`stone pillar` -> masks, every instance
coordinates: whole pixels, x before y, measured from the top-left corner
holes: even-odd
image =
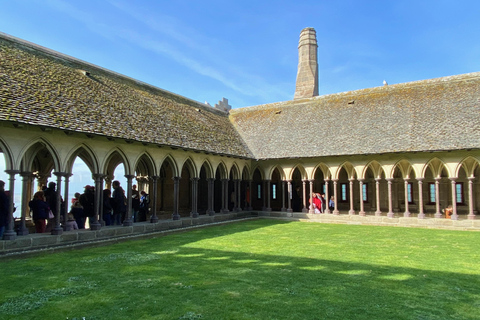
[[[423,179],[425,178],[416,178],[418,182],[419,196],[419,208],[418,219],[424,219],[425,217],[423,199]]]
[[[61,191],[62,177],[67,173],[59,172],[54,172],[53,174],[57,177],[56,188],[56,201],[57,211],[55,214],[55,227],[52,229],[51,234],[54,235],[60,235],[63,233],[63,229],[61,225],[61,218],[60,220],[61,212]]]
[[[252,180],[248,180],[249,189],[248,198],[249,205],[248,210],[253,210],[252,201]]]
[[[314,180],[312,179],[309,180],[310,192],[310,198],[309,202],[310,202],[308,213],[312,214],[316,213],[315,212],[313,204],[313,186]]]
[[[306,28],[301,31],[298,49],[299,53],[299,60],[296,84],[296,89],[294,99],[308,98],[318,96],[318,80],[317,43],[315,30],[312,28]]]
[[[404,178],[404,186],[405,204],[405,208],[404,217],[409,217],[410,215],[409,209],[408,192],[408,184],[409,178]]]
[[[442,216],[442,214],[440,210],[440,198],[439,194],[440,192],[439,188],[440,182],[441,177],[436,177],[435,180],[435,200],[436,212],[434,215],[435,218],[441,218]]]
[[[266,192],[267,204],[266,211],[268,211],[268,212],[272,211],[271,206],[271,180],[266,180]]]
[[[333,214],[335,215],[339,215],[338,204],[338,200],[337,189],[338,179],[332,179],[333,183],[334,199],[334,209]]]
[[[5,170],[5,171],[9,176],[9,208],[7,224],[5,230],[3,237],[4,240],[15,240],[17,236],[17,235],[14,229],[14,220],[13,216],[14,200],[14,187],[15,175],[21,172],[17,170]]]
[[[309,212],[309,209],[307,208],[306,199],[306,180],[302,180],[303,194],[303,199],[302,204],[303,202],[302,212],[304,213]]]
[[[451,220],[458,220],[457,208],[456,203],[456,178],[451,178],[450,177],[452,190],[451,189],[452,195],[452,211]]]
[[[90,221],[90,230],[100,230],[102,225],[101,221],[103,221],[103,216],[101,213],[103,210],[103,180],[105,176],[102,174],[94,174],[93,176],[95,184],[94,205],[94,216],[92,217],[92,221]]]
[[[64,199],[64,209],[63,216],[64,214],[63,225],[63,230],[66,231],[70,231],[72,227],[69,227],[67,223],[68,219],[68,214],[70,206],[69,197],[68,195],[69,191],[69,178],[73,175],[70,173],[65,173],[64,177],[65,177]],[[59,208],[60,212],[61,208]]]
[[[19,235],[28,235],[29,231],[26,225],[26,216],[29,211],[29,207],[28,205],[29,201],[32,197],[32,191],[31,193],[32,180],[34,176],[32,172],[21,172],[20,174],[22,178],[22,205],[21,220],[21,224],[17,233]]]
[[[157,200],[158,184],[159,176],[152,176],[153,184],[153,197],[152,214],[150,220],[151,223],[157,223],[159,219],[158,220],[157,213]]]
[[[234,212],[238,211],[238,208],[239,204],[237,201],[239,192],[238,183],[239,180],[236,180],[236,179],[232,181],[233,183],[233,189],[234,197],[232,207],[232,211]]]
[[[123,222],[123,226],[132,226],[133,224],[132,209],[132,181],[135,176],[133,175],[124,175],[127,179],[127,188],[126,192],[127,192],[126,196],[127,200],[127,209],[125,217],[125,221]]]
[[[198,194],[198,182],[199,178],[191,178],[192,184],[191,188],[192,196],[192,210],[190,214],[192,218],[198,218],[199,214],[197,210]]]
[[[238,192],[236,194],[237,206],[237,210],[238,212],[243,211],[241,203],[242,203],[241,198],[241,194],[242,194],[241,190],[242,180],[238,179],[237,182],[237,190]]]
[[[173,221],[174,220],[178,220],[180,219],[179,208],[179,182],[181,177],[172,177],[172,178],[174,182],[174,208],[172,216]]]
[[[222,208],[221,212],[223,213],[227,213],[229,212],[228,205],[228,201],[229,197],[228,192],[228,179],[222,179]]]
[[[209,178],[207,179],[208,193],[208,201],[207,205],[208,205],[207,211],[208,215],[212,216],[215,214],[214,207],[214,183],[215,179],[213,178]]]
[[[359,191],[360,197],[360,208],[359,215],[362,216],[366,216],[366,212],[364,211],[364,207],[363,190],[363,179],[358,179],[359,183],[360,193]]]
[[[354,179],[349,179],[349,188],[350,202],[350,206],[349,215],[355,215],[354,205],[353,198],[354,193],[353,192],[353,185]]]
[[[287,180],[287,184],[288,194],[287,198],[288,206],[287,211],[288,213],[292,213],[293,211],[291,204],[292,196],[292,191],[293,193],[292,186],[292,180]]]
[[[325,180],[324,178],[325,184],[325,205],[324,212],[325,214],[329,214],[330,213],[329,206],[329,196],[328,183],[329,179],[327,177]]]
[[[392,183],[394,179],[392,178],[387,178],[388,190],[388,208],[389,210],[386,217],[393,218],[394,216],[392,201]]]
[[[376,207],[377,207],[375,212],[375,216],[381,216],[382,213],[380,207],[380,178],[375,178],[376,194]]]
[[[473,182],[475,178],[473,177],[468,177],[468,185],[469,203],[469,210],[468,208],[469,213],[467,217],[470,220],[474,220],[475,218],[474,210],[473,193]]]
[[[282,180],[282,205],[281,210],[282,212],[286,212],[287,208],[285,206],[285,191],[286,191],[285,189],[286,181]]]

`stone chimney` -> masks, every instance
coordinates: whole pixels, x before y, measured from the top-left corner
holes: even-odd
[[[298,49],[299,51],[299,59],[295,94],[293,99],[308,98],[318,96],[318,80],[317,43],[315,30],[312,28],[306,28],[301,31]]]

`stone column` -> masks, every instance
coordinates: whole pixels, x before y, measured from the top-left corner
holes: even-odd
[[[353,200],[353,194],[354,196],[353,189],[353,185],[354,179],[349,179],[349,183],[350,191],[349,189],[350,201],[350,206],[349,215],[355,215],[354,205]]]
[[[285,206],[285,191],[286,191],[285,189],[286,181],[282,180],[281,182],[282,186],[281,188],[282,192],[282,205],[281,210],[282,212],[286,212],[287,208]]]
[[[375,216],[381,216],[382,213],[380,207],[380,178],[375,178],[376,194],[376,207],[377,207],[375,212]]]
[[[199,178],[191,178],[192,184],[191,190],[192,194],[192,206],[191,217],[196,218],[198,218],[199,214],[197,210],[198,194],[198,184]]]
[[[327,178],[324,179],[325,183],[325,205],[324,212],[325,214],[329,214],[330,213],[329,206],[329,196],[328,183],[329,179]]]
[[[333,183],[334,199],[334,209],[333,214],[335,215],[339,215],[338,204],[338,200],[337,189],[338,179],[332,179]]]
[[[152,213],[150,220],[151,223],[157,223],[159,219],[158,220],[157,211],[157,202],[158,184],[159,176],[152,176],[153,184],[153,195]],[[152,197],[150,198],[151,200],[152,198]]]
[[[209,178],[207,179],[208,193],[208,206],[207,211],[208,215],[212,216],[215,214],[214,207],[214,183],[215,179],[213,178]]]
[[[124,175],[127,179],[127,196],[126,194],[127,202],[127,209],[125,217],[125,221],[123,222],[123,226],[132,226],[133,224],[132,209],[132,181],[135,176],[133,175]]]
[[[451,189],[452,195],[452,211],[451,220],[458,220],[457,208],[456,203],[456,178],[451,178],[450,177],[452,190]]]
[[[237,212],[238,210],[239,203],[237,201],[239,192],[238,183],[239,180],[236,180],[236,179],[232,181],[233,183],[233,189],[234,197],[232,207],[232,212]]]
[[[473,177],[468,177],[468,185],[469,203],[469,213],[467,217],[470,220],[474,220],[475,218],[474,210],[473,193],[473,182],[475,178]]]
[[[423,182],[424,178],[416,178],[418,182],[419,196],[419,208],[418,219],[424,219],[425,217],[423,199]]]
[[[271,203],[271,180],[266,180],[266,192],[267,204],[266,211],[270,212],[271,210],[272,212]]]
[[[302,212],[305,213],[310,211],[308,210],[306,202],[307,202],[306,197],[306,181],[308,180],[302,180],[303,194],[303,199],[302,204],[303,202]]]
[[[394,216],[392,201],[392,183],[394,179],[392,178],[386,178],[388,186],[388,208],[389,210],[386,217],[393,218]]]
[[[237,190],[238,192],[236,193],[237,205],[237,211],[239,212],[243,211],[242,209],[241,192],[242,194],[241,190],[242,180],[238,179],[240,180],[237,180]]]
[[[404,186],[405,204],[405,208],[404,217],[409,217],[410,215],[409,209],[408,192],[408,184],[409,178],[404,178]]]
[[[17,235],[14,229],[13,206],[14,208],[14,187],[15,175],[21,172],[18,170],[5,170],[5,171],[9,176],[9,208],[7,224],[5,230],[3,237],[4,240],[15,240],[17,236]]]
[[[22,205],[21,220],[21,224],[17,233],[19,235],[28,235],[29,231],[26,225],[26,216],[29,211],[29,207],[28,205],[29,201],[32,197],[32,191],[31,193],[32,180],[34,176],[32,172],[21,172],[20,174],[22,178]]]
[[[63,229],[61,225],[61,218],[60,220],[61,212],[61,191],[62,177],[67,173],[59,172],[54,172],[53,174],[57,177],[56,194],[56,205],[57,209],[55,215],[55,227],[52,229],[51,234],[54,235],[60,235],[63,233]]]
[[[70,205],[69,198],[68,193],[69,195],[69,178],[73,175],[70,173],[65,173],[64,177],[65,177],[64,199],[64,209],[63,216],[64,214],[63,226],[63,230],[66,231],[70,231],[72,227],[69,227],[67,223],[68,219],[68,214]],[[58,209],[61,210],[61,209],[62,208]]]
[[[363,179],[358,179],[359,183],[360,193],[359,191],[360,197],[360,208],[359,215],[362,216],[366,216],[366,212],[364,211],[364,207],[363,190]]]
[[[90,221],[90,230],[100,230],[102,225],[101,221],[103,221],[103,216],[101,213],[103,210],[103,180],[105,176],[102,174],[94,174],[93,176],[95,184],[94,205],[94,216],[92,217],[92,221]]]
[[[312,214],[316,213],[315,212],[313,204],[313,188],[314,180],[312,179],[309,180],[310,192],[310,204],[309,208],[308,213]]]
[[[172,216],[173,221],[174,220],[178,220],[180,219],[179,208],[179,182],[181,177],[172,177],[172,178],[174,182],[174,208]]]
[[[252,201],[252,180],[248,180],[249,190],[248,199],[249,205],[248,210],[253,210]]]
[[[287,180],[287,184],[288,194],[287,198],[288,206],[287,211],[288,213],[292,213],[293,211],[291,204],[292,196],[292,191],[293,193],[292,186],[292,180]]]
[[[229,197],[228,192],[228,179],[222,179],[222,208],[221,212],[223,213],[227,213],[229,212],[228,205],[228,201]]]
[[[435,196],[436,212],[434,215],[435,218],[440,218],[442,217],[442,213],[440,211],[440,198],[439,193],[440,193],[439,189],[440,181],[441,177],[436,177],[435,180]]]

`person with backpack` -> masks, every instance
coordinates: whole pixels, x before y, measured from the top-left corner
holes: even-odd
[[[141,195],[140,200],[139,213],[139,217],[138,221],[145,221],[147,220],[147,216],[149,209],[149,203],[150,201],[149,196],[146,192],[142,190],[140,193]]]

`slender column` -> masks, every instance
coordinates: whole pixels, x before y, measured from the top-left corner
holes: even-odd
[[[265,180],[262,180],[262,194],[263,202],[262,211],[266,211],[266,192],[265,187],[266,183]]]
[[[303,205],[302,212],[307,213],[305,212],[309,212],[309,209],[307,207],[306,200],[307,202],[306,197],[306,181],[308,180],[302,180],[303,194]]]
[[[175,220],[179,220],[180,218],[179,211],[179,185],[180,177],[172,177],[172,178],[174,182],[174,187],[173,196],[174,200],[173,202],[174,206],[172,215],[172,219]]]
[[[452,190],[451,189],[452,195],[452,211],[451,220],[458,220],[457,208],[456,203],[456,178],[451,178],[450,177]]]
[[[229,200],[228,193],[228,179],[222,179],[222,207],[221,212],[223,213],[227,213],[229,212],[228,205],[228,198]]]
[[[152,215],[150,219],[150,222],[153,223],[157,223],[159,219],[158,220],[157,213],[157,200],[158,184],[159,176],[151,176],[151,177],[153,181],[153,202],[151,210],[152,210]],[[150,194],[150,199],[152,199],[152,194]]]
[[[468,177],[468,185],[469,203],[469,213],[467,217],[470,220],[474,220],[475,218],[474,210],[473,193],[473,180],[476,178],[474,177]]]
[[[236,193],[237,205],[237,210],[238,212],[243,211],[242,208],[241,194],[242,194],[241,190],[242,180],[238,179],[240,180],[237,180],[237,190],[238,192]]]
[[[375,178],[376,194],[376,207],[377,207],[375,212],[375,216],[381,216],[382,213],[380,209],[380,178]]]
[[[339,215],[338,204],[338,200],[337,189],[338,179],[332,179],[333,183],[334,199],[334,209],[333,214],[335,215]]]
[[[425,217],[423,199],[423,182],[424,178],[416,178],[418,182],[419,196],[419,212],[417,218],[420,219],[424,219]]]
[[[266,180],[266,184],[267,202],[267,206],[266,211],[272,211],[271,204],[271,180]]]
[[[309,180],[310,191],[309,195],[310,199],[310,204],[309,208],[308,213],[312,214],[316,213],[315,212],[313,204],[313,186],[314,180],[312,179]]]
[[[197,210],[198,192],[198,182],[199,178],[191,178],[192,184],[191,189],[192,193],[192,197],[191,202],[192,200],[192,206],[191,217],[196,218],[198,218],[199,215]]]
[[[349,179],[349,183],[350,191],[349,189],[350,201],[350,206],[349,215],[355,215],[354,205],[353,200],[353,185],[354,179]]]
[[[286,181],[282,180],[282,206],[281,210],[282,212],[286,212],[287,208],[286,210],[285,203],[285,191],[286,191],[285,189]]]
[[[409,211],[408,191],[408,184],[409,178],[404,178],[404,188],[405,204],[405,208],[404,217],[409,217],[411,213]]]
[[[239,180],[233,180],[233,187],[234,199],[232,207],[232,211],[234,212],[238,211],[239,202],[238,204],[237,200],[239,192],[238,183]]]
[[[393,178],[387,178],[388,190],[388,208],[389,210],[386,217],[393,218],[394,216],[392,201],[392,186]]]
[[[362,216],[366,216],[366,214],[364,210],[364,206],[363,191],[363,179],[358,179],[359,183],[360,192],[359,190],[360,198],[360,208],[359,215]]]
[[[214,207],[214,183],[215,179],[213,178],[209,178],[207,179],[208,193],[208,205],[207,214],[211,216],[215,214]]]
[[[127,202],[127,210],[125,218],[125,221],[123,222],[123,226],[132,226],[133,224],[132,209],[132,181],[135,176],[133,175],[124,175],[127,179],[127,196],[126,194]]]
[[[442,213],[440,211],[440,198],[439,193],[440,193],[439,189],[440,181],[441,177],[436,177],[435,180],[435,196],[436,212],[434,215],[435,218],[440,218],[442,217]]]
[[[30,198],[32,198],[31,193],[31,188],[28,188],[31,186],[32,178],[35,176],[30,172],[21,172],[20,174],[22,178],[22,205],[21,220],[21,224],[17,233],[19,235],[27,235],[29,234],[29,230],[26,226],[26,216],[29,208],[28,203]]]
[[[327,177],[325,180],[324,178],[325,184],[325,205],[324,212],[325,214],[329,214],[330,213],[329,206],[329,201],[330,199],[328,187],[329,185],[328,181],[330,180]]]
[[[253,210],[252,201],[252,185],[253,181],[252,180],[248,180],[249,190],[248,197],[249,205],[248,210]]]
[[[68,219],[69,205],[69,199],[68,195],[69,189],[69,178],[73,175],[70,173],[65,173],[64,177],[65,177],[64,199],[64,208],[63,217],[64,215],[63,222],[63,230],[66,231],[70,231],[72,227],[69,227],[67,223]],[[60,207],[59,210],[61,209]]]
[[[15,240],[17,236],[17,235],[14,229],[14,220],[13,216],[14,200],[14,187],[15,175],[21,172],[17,170],[5,170],[6,173],[9,174],[9,205],[8,220],[5,232],[4,231],[3,239],[6,240]]]
[[[292,213],[293,211],[291,204],[292,196],[292,180],[287,180],[288,197],[287,198],[288,206],[287,211],[288,213]]]
[[[56,205],[57,209],[55,215],[55,227],[52,229],[51,234],[54,235],[60,235],[63,233],[63,229],[61,225],[61,191],[62,177],[67,173],[59,172],[55,172],[53,173],[57,178],[56,201]]]
[[[102,203],[103,195],[103,180],[105,176],[102,174],[94,174],[93,176],[95,183],[94,206],[94,214],[92,218],[92,221],[90,221],[90,230],[100,230],[102,225],[100,221],[103,221],[103,217],[101,214],[102,207],[103,201]]]

